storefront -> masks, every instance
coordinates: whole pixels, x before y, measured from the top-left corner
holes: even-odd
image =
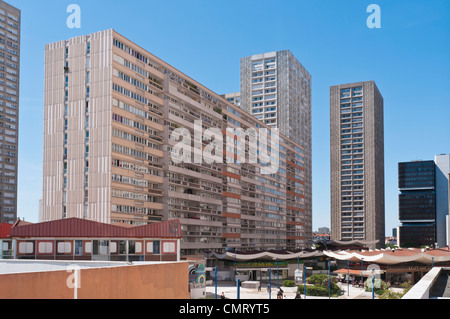
[[[225,271],[229,271],[229,279],[233,281],[239,279],[242,281],[262,281],[267,282],[270,280],[278,280],[281,285],[283,280],[294,279],[296,270],[299,269],[303,270],[305,264],[310,269],[316,269],[323,268],[325,264],[325,257],[323,253],[319,251],[301,251],[303,252],[292,253],[288,252],[284,253],[260,252],[256,253],[229,253],[222,254],[212,253],[208,254],[209,264],[217,266],[221,272]]]
[[[325,255],[336,260],[340,273],[344,275],[349,267],[351,273],[356,275],[363,272],[370,273],[372,269],[378,272],[380,279],[395,287],[408,282],[412,284],[416,283],[435,266],[446,266],[450,265],[450,250],[447,248],[430,250],[422,249],[409,248],[407,249],[388,249],[357,251],[324,251]]]

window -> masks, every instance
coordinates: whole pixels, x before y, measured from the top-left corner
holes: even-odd
[[[57,245],[57,253],[60,254],[70,254],[72,251],[72,246],[70,242],[58,242]]]
[[[33,242],[20,242],[19,245],[19,253],[22,254],[32,254],[34,251]]]
[[[115,254],[117,253],[117,249],[118,247],[117,242],[111,242],[110,245],[110,253]]]
[[[136,252],[136,242],[131,240],[129,241],[128,242],[128,254],[135,254]]]
[[[160,241],[154,241],[153,244],[153,253],[155,254],[159,254],[160,252]]]
[[[53,252],[53,243],[51,242],[39,242],[38,247],[38,253],[41,254],[52,254]]]
[[[163,245],[163,253],[176,253],[176,247],[175,242],[164,242]]]
[[[92,242],[86,242],[85,245],[85,252],[88,254],[92,253]]]
[[[119,254],[124,255],[128,254],[127,253],[126,246],[126,241],[119,241]]]
[[[138,241],[137,241],[135,245],[135,253],[140,254],[144,251],[142,249],[143,247],[142,242]]]
[[[83,241],[81,240],[75,240],[75,255],[83,255]]]
[[[108,255],[109,246],[109,242],[105,240],[94,240],[93,243],[93,254],[95,255],[99,255],[103,256]]]
[[[146,252],[149,253],[153,253],[153,242],[147,242],[146,245]]]

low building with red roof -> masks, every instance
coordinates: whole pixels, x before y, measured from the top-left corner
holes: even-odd
[[[10,259],[12,256],[12,242],[10,238],[10,233],[13,226],[12,224],[6,223],[1,223],[0,226],[0,259]]]
[[[140,226],[136,226],[113,224],[106,224],[88,220],[72,218],[40,223],[15,223],[9,230],[8,242],[12,245],[13,259],[59,260],[94,260],[117,261],[180,261],[180,241],[182,236],[180,220],[174,220]]]

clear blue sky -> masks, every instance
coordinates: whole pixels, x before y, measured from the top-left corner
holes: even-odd
[[[398,205],[397,168],[398,162],[422,159],[434,159],[435,154],[450,153],[450,0],[421,1],[341,0],[294,0],[290,1],[216,0],[130,0],[126,1],[44,0],[9,0],[8,2],[22,10],[19,175],[18,216],[36,222],[38,218],[38,204],[42,191],[42,166],[44,63],[44,44],[112,28],[219,94],[239,91],[239,61],[241,57],[261,53],[289,49],[312,75],[313,83],[313,228],[330,227],[329,172],[329,87],[338,84],[371,80],[375,81],[385,99],[386,235],[391,235],[392,228],[398,226]],[[66,8],[71,2],[81,6],[81,29],[68,29]],[[381,9],[381,29],[369,29],[366,24],[368,4],[377,3]]]

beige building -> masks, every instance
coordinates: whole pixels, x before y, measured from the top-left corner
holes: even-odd
[[[288,49],[283,51],[269,52],[241,58],[240,67],[240,85],[241,89],[239,93],[231,93],[223,95],[225,99],[244,110],[269,127],[275,129],[301,147],[297,154],[303,161],[305,171],[304,182],[305,208],[307,216],[312,216],[312,119],[311,76],[306,69]],[[308,220],[306,232],[308,237],[312,239],[312,220]]]
[[[19,105],[20,61],[20,43],[21,11],[3,1],[0,1],[0,147],[2,150],[0,152],[0,185],[1,189],[0,194],[0,223],[14,223],[17,218],[18,153],[19,125]]]
[[[88,219],[106,223],[121,222],[138,225],[161,220],[180,219],[183,236],[181,248],[183,254],[196,254],[208,249],[222,252],[228,249],[290,249],[307,247],[310,240],[305,230],[310,226],[311,215],[305,210],[304,173],[304,160],[299,154],[303,151],[300,146],[280,135],[279,154],[273,153],[271,159],[279,164],[278,170],[271,174],[263,174],[261,164],[238,160],[249,153],[249,143],[243,143],[233,129],[271,129],[234,105],[113,30],[108,30],[47,45],[45,61],[43,214],[43,221],[73,217]],[[195,134],[198,127],[203,131],[216,129],[223,134],[223,151],[216,154],[220,160],[210,163],[204,160],[196,161],[196,155],[202,155],[210,143]],[[177,162],[171,153],[180,143],[179,129],[192,137],[192,161]],[[247,147],[243,153],[239,147],[242,143]]]
[[[385,230],[384,164],[384,144],[383,99],[374,82],[370,81],[335,86],[331,87],[331,211],[331,239],[348,241],[357,240],[375,241],[379,240],[377,247],[384,246]]]

